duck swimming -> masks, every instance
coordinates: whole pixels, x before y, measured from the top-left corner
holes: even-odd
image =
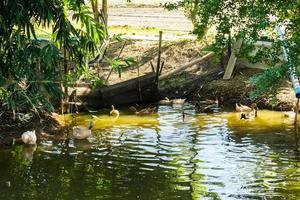
[[[164,97],[166,98],[159,101],[160,106],[161,105],[172,105],[173,104],[172,99],[171,101],[168,97]]]
[[[110,111],[110,115],[113,116],[119,116],[120,115],[119,111],[115,109],[113,105],[111,105],[112,110]]]
[[[22,141],[26,144],[30,144],[32,145],[36,144],[37,139],[36,135],[35,130],[31,131],[28,131],[24,132],[21,136]]]
[[[287,111],[283,112],[284,116],[284,117],[292,119],[295,119],[296,113],[296,109],[297,111],[296,104],[292,109],[291,111]]]
[[[73,133],[73,137],[76,139],[82,140],[80,139],[86,139],[92,135],[92,134],[91,130],[94,125],[94,122],[89,122],[88,126],[86,127],[78,126],[74,126],[72,129]]]
[[[184,104],[186,100],[187,99],[172,99],[171,102],[172,100],[172,104]]]
[[[251,111],[249,112],[242,112],[240,116],[240,119],[253,119],[257,117],[257,112],[258,110],[257,105],[256,103],[252,103],[251,107]]]
[[[239,104],[241,103],[236,103],[235,106],[236,111],[239,112],[250,112],[252,110],[251,107],[245,105]]]
[[[156,110],[156,107],[152,107],[151,109],[151,107],[142,109],[138,111],[134,106],[131,106],[130,109],[131,110],[135,113],[133,114],[140,115],[147,115],[154,114]]]
[[[219,109],[219,102],[217,98],[215,101],[210,101],[208,102],[213,104],[207,105],[201,105],[201,103],[204,103],[202,102],[197,102],[195,105],[196,109],[200,112],[207,113],[212,113]],[[204,104],[207,104],[207,102],[206,100]]]

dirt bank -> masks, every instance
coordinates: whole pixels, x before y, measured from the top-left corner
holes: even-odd
[[[204,48],[204,44],[191,40],[183,40],[181,41],[163,41],[162,52],[161,57],[161,61],[165,62],[162,74],[166,73],[184,64],[202,56],[206,53],[203,49]],[[141,76],[152,71],[150,62],[152,62],[155,67],[157,62],[158,42],[156,41],[149,41],[131,40],[127,40],[125,46],[122,50],[121,57],[131,57],[139,60],[139,72]],[[133,65],[132,67],[123,69],[120,77],[116,70],[113,72],[109,79],[108,84],[109,85],[124,81],[133,78],[137,77],[138,73],[137,69],[137,65]],[[118,56],[123,46],[124,42],[114,42],[110,45],[106,55],[110,60]],[[105,80],[110,70],[108,61],[104,61],[104,62],[100,64],[101,74]]]
[[[42,140],[49,137],[60,140],[65,139],[64,131],[66,130],[64,126],[61,122],[60,117],[56,114],[44,114],[34,115],[33,113],[31,118],[25,121],[20,119],[20,117],[13,118],[11,113],[7,112],[2,114],[0,120],[1,120],[0,129],[0,147],[7,147],[11,146],[15,143],[16,144],[22,144],[21,137],[22,133],[29,130],[30,131],[35,129],[38,140]]]
[[[241,69],[237,69],[232,79],[228,80],[224,80],[220,78],[207,83],[197,90],[190,98],[193,100],[214,99],[218,95],[222,96],[225,105],[232,107],[237,103],[247,104],[250,105],[251,101],[249,97],[251,92],[255,86],[250,85],[249,78],[262,71],[258,69],[251,69],[243,68]],[[283,80],[281,86],[278,91],[276,99],[269,95],[262,96],[255,101],[258,103],[259,108],[264,109],[276,110],[280,111],[291,110],[296,100],[292,87],[291,83],[287,80]]]
[[[214,99],[219,95],[223,97],[224,103],[228,106],[234,106],[236,102],[250,104],[249,93],[255,88],[249,84],[249,78],[258,73],[262,72],[261,69],[253,69],[237,67],[231,80],[223,80],[220,72],[224,70],[216,60],[213,60],[199,65],[194,66],[165,80],[159,82],[159,86],[161,98],[167,97],[174,98],[187,98],[193,101],[208,99]],[[196,41],[186,40],[185,41],[169,42],[163,42],[162,55],[162,60],[165,64],[162,74],[167,73],[181,66],[206,54],[205,45]],[[139,57],[140,63],[140,74],[142,75],[151,72],[150,62],[156,65],[157,53],[157,42],[134,41],[132,40],[127,42],[121,56]],[[278,91],[277,100],[273,101],[271,97],[267,95],[257,100],[259,107],[262,108],[277,110],[289,110],[293,107],[295,100],[294,94],[290,82],[287,80],[282,82],[281,86]],[[122,71],[121,79],[115,71],[109,80],[109,84],[120,82],[137,76],[136,66]],[[111,45],[107,55],[110,57],[116,56],[122,46],[119,42]],[[107,62],[103,69],[104,78],[108,72]]]

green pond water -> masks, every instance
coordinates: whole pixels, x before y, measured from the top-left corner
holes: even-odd
[[[203,114],[197,114],[192,105],[185,105],[186,118],[183,122],[180,107],[160,106],[157,115],[141,117],[127,114],[121,111],[121,115],[118,119],[102,114],[97,115],[95,127],[93,129],[93,137],[85,141],[77,141],[72,139],[68,142],[47,140],[39,141],[37,146],[18,145],[11,148],[0,150],[0,199],[81,199],[131,199],[162,199],[266,199],[300,199],[300,155],[297,136],[291,120],[284,118],[282,113],[269,111],[259,111],[258,118],[252,121],[239,120],[238,113],[224,112],[207,115]],[[89,115],[81,115],[75,118],[78,124],[86,124],[89,119]]]

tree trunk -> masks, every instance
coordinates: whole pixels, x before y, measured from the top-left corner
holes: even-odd
[[[94,15],[95,20],[99,22],[99,15],[98,4],[98,0],[92,0],[91,2]]]
[[[108,10],[107,5],[108,7],[107,0],[102,0],[102,11],[105,19],[105,23],[107,24],[108,16]]]

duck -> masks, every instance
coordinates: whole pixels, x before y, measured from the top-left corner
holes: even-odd
[[[241,121],[243,119],[255,119],[257,117],[257,113],[258,109],[256,103],[252,103],[251,107],[251,111],[249,112],[242,112],[240,116]]]
[[[239,104],[241,103],[236,103],[235,106],[236,111],[239,112],[248,112],[252,111],[251,107],[245,105]]]
[[[168,97],[164,97],[166,98],[159,101],[160,106],[161,105],[172,105],[173,104],[172,99],[171,101]]]
[[[35,131],[35,130],[31,131],[28,131],[24,132],[21,136],[21,141],[22,139],[23,143],[27,144],[34,145],[36,144],[37,138]]]
[[[284,117],[292,119],[296,118],[295,117],[295,112],[293,111],[285,111],[284,113],[283,111]]]
[[[287,111],[283,112],[284,116],[284,117],[292,119],[294,119],[296,115],[296,112],[295,111],[297,110],[296,106],[294,106],[291,111]]]
[[[187,99],[172,99],[171,102],[172,100],[172,104],[184,104],[186,100]]]
[[[216,103],[216,100],[207,99],[205,100],[197,102],[200,104],[204,104],[208,105]]]
[[[133,111],[135,113],[133,114],[140,115],[147,115],[154,114],[156,109],[156,107],[152,107],[151,109],[151,107],[147,108],[145,108],[139,111],[133,106],[132,105],[129,109]]]
[[[83,140],[81,139],[86,139],[92,135],[92,134],[91,130],[94,125],[94,122],[89,122],[88,126],[86,127],[78,126],[74,126],[72,129],[73,133],[73,137],[76,139]]]
[[[196,109],[201,112],[208,113],[212,113],[216,110],[219,109],[219,102],[217,98],[215,101],[211,101],[214,102],[213,104],[205,106],[206,107],[201,106],[201,102],[197,102],[195,105]]]
[[[112,110],[110,111],[110,115],[113,116],[119,116],[120,115],[119,111],[115,109],[113,105],[111,105]]]

